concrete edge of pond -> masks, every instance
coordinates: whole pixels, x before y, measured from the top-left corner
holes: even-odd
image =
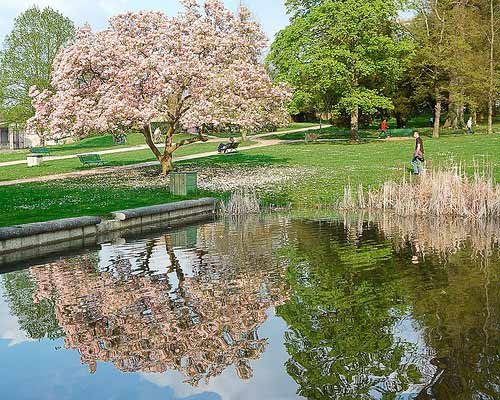
[[[90,250],[99,250],[101,244],[108,243],[117,244],[123,241],[150,238],[154,238],[159,234],[163,234],[166,230],[172,232],[194,224],[197,225],[204,222],[213,221],[215,214],[201,214],[156,224],[140,226],[140,225],[118,231],[112,231],[89,237],[49,244],[42,246],[19,249],[18,251],[5,253],[0,253],[0,274],[20,270],[34,266],[42,265],[56,261],[63,257],[71,257],[80,255]]]
[[[119,211],[111,213],[115,219],[103,220],[98,217],[84,217],[72,218],[0,228],[0,255],[11,253],[26,249],[38,248],[59,243],[81,240],[85,243],[97,242],[96,236],[103,236],[113,232],[130,229],[136,227],[177,222],[178,224],[185,220],[187,222],[194,217],[212,215],[216,212],[217,199],[211,198],[203,198],[196,200],[189,200],[148,207]],[[65,246],[55,246],[59,249]]]

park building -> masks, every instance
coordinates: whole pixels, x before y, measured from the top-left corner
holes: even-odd
[[[11,150],[35,147],[40,145],[40,138],[36,135],[31,135],[26,133],[23,124],[2,122],[0,118],[0,150]]]

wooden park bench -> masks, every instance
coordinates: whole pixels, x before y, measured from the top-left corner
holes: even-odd
[[[387,130],[387,132],[385,136],[381,133],[380,137],[409,137],[413,136],[414,129],[410,128],[394,128],[396,129],[391,129]]]
[[[32,147],[30,150],[31,153],[34,154],[49,155],[49,149],[45,147]]]
[[[240,143],[238,142],[232,142],[234,143],[229,143],[224,146],[221,150],[220,152],[223,153],[230,153],[237,152],[237,150],[239,146]]]
[[[100,155],[98,154],[85,154],[83,155],[78,155],[78,157],[80,161],[83,165],[85,167],[95,165],[101,166],[106,164],[106,161],[102,159]]]

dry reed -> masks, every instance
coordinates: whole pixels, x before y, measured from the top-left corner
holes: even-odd
[[[466,221],[462,218],[450,217],[397,216],[393,213],[375,212],[361,210],[354,213],[342,213],[344,225],[349,234],[349,239],[356,243],[362,236],[365,229],[375,228],[393,243],[395,249],[403,251],[410,246],[416,255],[424,257],[433,254],[445,259],[465,248],[471,248],[472,254],[485,260],[500,248],[500,219],[484,220],[478,219]]]
[[[367,190],[366,195],[362,186],[358,187],[357,195],[354,195],[350,183],[345,186],[343,198],[337,203],[337,208],[344,210],[366,209],[391,211],[401,216],[420,216],[424,215],[437,216],[454,216],[475,219],[481,219],[500,218],[500,185],[493,182],[492,167],[480,167],[475,163],[473,176],[468,176],[461,165],[455,165],[444,169],[440,168],[431,170],[421,177],[407,179],[406,175],[400,183],[392,181],[385,182],[380,188]]]
[[[243,189],[232,192],[230,198],[227,202],[221,202],[219,213],[226,215],[241,215],[254,214],[259,213],[260,209],[260,205],[254,190],[247,190]]]

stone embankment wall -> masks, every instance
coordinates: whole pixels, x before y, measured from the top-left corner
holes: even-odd
[[[50,253],[54,251],[61,251],[65,248],[81,248],[93,245],[100,242],[99,237],[105,238],[119,231],[154,225],[168,226],[191,222],[197,218],[213,215],[216,208],[217,200],[212,198],[201,198],[203,199],[192,200],[127,210],[118,211],[111,213],[114,219],[104,220],[99,217],[82,217],[65,219],[0,228],[0,263],[19,261],[29,255],[30,258]]]

